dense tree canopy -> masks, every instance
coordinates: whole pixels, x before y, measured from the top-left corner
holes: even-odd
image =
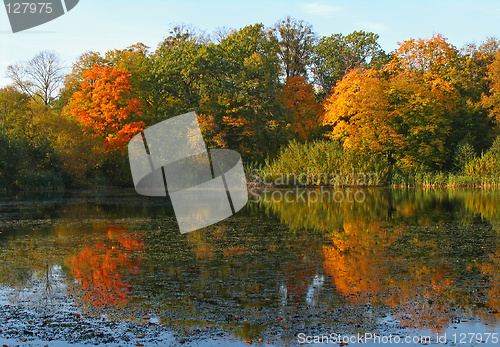
[[[42,52],[30,60],[12,64],[7,72],[13,84],[0,90],[0,134],[8,152],[0,153],[0,183],[12,180],[16,167],[13,150],[33,159],[25,181],[40,171],[54,182],[58,179],[70,184],[84,184],[88,181],[116,183],[116,176],[124,177],[120,184],[130,184],[128,161],[125,149],[129,139],[144,128],[166,119],[191,111],[196,111],[206,142],[209,146],[239,150],[245,162],[263,163],[274,158],[290,142],[304,144],[326,136],[345,152],[346,158],[371,158],[370,163],[383,162],[393,166],[388,172],[402,172],[412,170],[453,170],[467,166],[458,156],[465,152],[470,159],[488,149],[499,130],[500,112],[500,40],[488,37],[482,44],[470,44],[461,49],[454,47],[441,35],[405,41],[390,55],[380,48],[378,34],[362,31],[318,37],[310,23],[288,17],[267,28],[259,23],[238,29],[219,28],[212,36],[191,26],[175,26],[157,47],[151,49],[141,43],[103,53],[85,51],[75,63],[67,77],[62,75],[63,66],[55,52]]]
[[[472,79],[473,73],[463,72],[467,60],[439,34],[429,39],[411,39],[402,43],[392,56],[391,60],[378,71],[372,69],[351,71],[335,87],[332,94],[325,101],[325,109],[324,124],[333,126],[330,136],[342,139],[346,147],[378,153],[384,152],[397,161],[402,168],[423,167],[436,169],[451,165],[450,159],[453,149],[457,147],[460,140],[466,138],[472,142],[480,136],[488,138],[488,131],[485,127],[484,113],[478,112],[477,107],[472,106],[474,101],[467,86],[474,83]],[[490,69],[495,65],[490,64]]]

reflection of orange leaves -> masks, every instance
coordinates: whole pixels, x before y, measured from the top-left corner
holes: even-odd
[[[500,311],[500,249],[497,249],[496,253],[490,255],[490,261],[484,263],[481,267],[481,274],[489,276],[490,285],[487,290],[488,304],[489,307],[496,311]]]
[[[212,246],[207,244],[208,245],[201,245],[196,248],[196,259],[199,260],[204,260],[213,259],[214,255],[213,249]]]
[[[74,266],[73,273],[75,279],[81,282],[83,289],[86,291],[85,300],[92,303],[97,306],[113,304],[125,304],[128,300],[128,293],[130,285],[122,281],[118,272],[118,268],[126,262],[124,255],[111,250],[107,250],[104,244],[100,243],[92,248],[88,246],[72,259],[72,265]]]
[[[378,301],[397,309],[395,314],[403,325],[417,327],[433,327],[437,328],[445,326],[450,318],[449,308],[441,302],[455,299],[449,297],[450,289],[453,285],[452,269],[446,264],[435,267],[429,267],[411,263],[407,266],[404,275],[393,277],[393,267],[396,263],[401,267],[405,267],[404,259],[390,259],[387,255],[389,247],[400,234],[396,232],[382,228],[382,224],[372,220],[369,225],[360,221],[352,222],[345,222],[343,226],[344,234],[342,238],[332,238],[333,246],[323,246],[323,253],[325,258],[324,267],[325,271],[331,278],[336,288],[348,301],[359,304]]]
[[[406,326],[421,327],[433,327],[437,331],[446,326],[450,320],[450,310],[448,302],[458,299],[455,297],[448,297],[454,282],[451,278],[450,273],[454,273],[448,264],[436,267],[425,267],[411,268],[410,273],[409,280],[392,284],[399,287],[397,294],[390,295],[384,300],[392,302],[393,305],[403,308],[401,313],[395,315],[399,317],[401,324]]]
[[[363,296],[370,294],[378,294],[382,287],[382,280],[380,275],[388,270],[382,268],[385,255],[384,250],[392,241],[393,235],[382,232],[380,223],[372,222],[370,226],[360,222],[346,222],[343,226],[345,237],[341,239],[337,238],[332,239],[334,246],[324,246],[323,249],[325,260],[324,269],[332,278],[337,290],[349,298],[350,301],[359,302],[364,300]]]
[[[138,241],[135,237],[137,237],[128,231],[122,226],[118,226],[112,225],[113,226],[108,226],[104,229],[108,236],[109,240],[115,240],[121,244],[126,250],[131,251],[140,251],[144,249],[144,244],[142,241]]]
[[[229,247],[223,251],[224,257],[227,257],[240,256],[248,252],[248,249],[243,247],[239,245],[233,247]]]
[[[375,259],[363,256],[359,257],[355,257],[351,252],[345,252],[335,247],[328,246],[324,246],[323,251],[325,259],[324,267],[327,274],[331,276],[337,290],[345,296],[350,301],[358,303],[365,301],[367,295],[373,295],[372,298],[375,299],[375,295],[382,290],[380,280],[377,275],[378,265]]]
[[[73,277],[80,282],[85,292],[85,300],[97,306],[102,306],[114,304],[125,304],[128,300],[128,293],[132,285],[123,280],[123,272],[134,274],[138,274],[140,264],[138,260],[131,259],[129,255],[129,251],[137,251],[143,249],[143,243],[133,238],[132,234],[121,227],[112,226],[108,226],[105,230],[112,243],[100,242],[93,246],[87,246],[72,258],[71,262],[73,266]]]

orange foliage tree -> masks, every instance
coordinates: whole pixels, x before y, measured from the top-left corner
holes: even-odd
[[[488,66],[488,78],[490,82],[489,94],[485,94],[482,99],[483,105],[489,109],[489,113],[490,117],[500,124],[500,50],[498,50],[495,55],[494,59]]]
[[[316,100],[312,85],[306,82],[305,78],[301,76],[288,77],[285,84],[283,86],[279,96],[280,101],[286,109],[288,114],[288,126],[290,131],[299,139],[305,141],[310,139],[313,132],[319,125],[319,117],[321,109],[320,105]]]
[[[382,154],[389,150],[404,147],[406,143],[404,137],[393,128],[394,118],[394,113],[389,112],[389,103],[385,91],[387,87],[387,81],[377,76],[377,72],[373,70],[364,71],[357,69],[351,72],[337,84],[331,96],[326,99],[325,106],[325,113],[323,119],[323,124],[332,126],[332,131],[328,136],[342,139],[345,147],[357,151]]]
[[[145,122],[139,121],[131,121],[132,116],[141,116],[141,106],[138,100],[130,97],[131,86],[129,82],[130,75],[123,69],[94,65],[93,70],[88,70],[83,73],[84,80],[80,83],[79,88],[72,96],[70,113],[84,125],[86,131],[90,136],[102,138],[104,147],[107,153],[113,150],[124,150],[130,138],[142,130]]]

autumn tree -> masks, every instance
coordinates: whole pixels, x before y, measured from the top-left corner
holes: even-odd
[[[12,137],[22,137],[35,147],[48,139],[52,131],[51,124],[56,117],[56,113],[39,99],[34,99],[14,86],[10,86],[0,89],[0,117],[2,133],[7,134]]]
[[[87,70],[82,76],[86,79],[80,85],[80,89],[73,94],[71,102],[71,114],[75,117],[84,125],[86,133],[93,137],[101,138],[106,152],[116,149],[123,150],[131,137],[142,130],[145,122],[133,120],[141,114],[139,100],[130,97],[131,86],[128,80],[130,75],[123,69],[95,66],[91,70]]]
[[[106,52],[105,57],[106,66],[114,68],[124,69],[129,75],[128,79],[131,86],[130,92],[130,96],[139,100],[142,106],[143,120],[146,121],[155,117],[152,107],[152,102],[151,98],[152,84],[149,78],[151,71],[151,59],[149,59],[149,47],[141,43],[138,43],[121,50],[117,49]]]
[[[435,129],[442,135],[430,134],[427,135],[441,137],[440,145],[432,144],[441,154],[435,156],[440,158],[438,167],[444,165],[451,167],[451,151],[458,147],[465,139],[478,150],[487,148],[492,140],[492,127],[485,112],[479,105],[480,87],[477,83],[478,70],[473,68],[471,60],[452,45],[442,35],[438,34],[428,39],[411,39],[403,42],[394,54],[392,59],[383,69],[393,77],[402,74],[412,79],[422,87],[427,89],[426,93],[428,98],[426,104],[419,102],[420,106],[414,105],[421,110],[425,107],[435,107],[427,112],[436,121],[441,121],[448,124]],[[421,141],[425,138],[421,135],[414,134]],[[447,128],[447,136],[442,132]],[[424,140],[432,142],[428,136]],[[423,125],[428,120],[421,120]]]
[[[314,134],[318,132],[319,120],[321,113],[321,106],[316,99],[315,93],[312,85],[307,83],[304,77],[299,76],[288,77],[286,82],[283,86],[279,96],[279,100],[286,109],[288,118],[287,121],[287,127],[296,139],[303,141],[311,140]]]
[[[483,106],[489,110],[489,116],[498,124],[500,124],[500,48],[496,53],[492,62],[488,65],[487,70],[487,74],[489,82],[489,90],[487,93],[483,94],[482,101]]]
[[[444,79],[448,80],[452,79],[460,62],[460,58],[458,50],[445,39],[442,34],[437,34],[428,39],[410,39],[402,42],[391,60],[385,67],[385,71],[394,72],[405,71],[429,78],[435,76],[439,76]]]
[[[394,124],[399,122],[398,115],[390,110],[390,104],[386,92],[389,83],[374,70],[363,71],[357,68],[348,74],[337,84],[330,96],[325,100],[324,109],[323,124],[331,126],[332,130],[329,136],[343,141],[344,147],[368,154],[384,154],[391,158],[397,150],[404,148],[407,144],[405,137],[395,129]]]
[[[29,111],[29,95],[21,92],[16,88],[12,86],[8,86],[0,89],[0,110],[1,132],[3,134],[11,134],[11,131],[18,131],[22,129],[24,125],[23,119]]]
[[[437,169],[442,168],[451,157],[451,148],[447,146],[449,138],[452,134],[452,124],[457,104],[458,93],[450,84],[443,81],[439,82],[435,80],[423,81],[416,76],[409,73],[402,73],[390,79],[389,88],[386,93],[390,107],[388,109],[395,121],[391,128],[403,137],[407,143],[405,149],[399,153],[398,158],[402,168],[413,168],[423,165],[427,168]]]
[[[60,162],[51,144],[53,129],[51,125],[58,116],[38,98],[34,99],[14,86],[9,86],[0,89],[0,149],[0,187],[4,188],[41,189],[60,187],[61,179],[57,174]]]
[[[439,169],[451,164],[452,152],[460,140],[467,136],[473,139],[476,135],[474,126],[464,129],[459,126],[474,118],[475,113],[469,113],[464,105],[468,103],[463,86],[466,79],[461,71],[464,61],[456,48],[451,45],[440,34],[428,39],[413,39],[403,42],[389,63],[385,65],[382,72],[371,70],[351,72],[335,87],[332,94],[326,101],[324,123],[333,126],[331,137],[341,137],[346,147],[378,153],[388,151],[398,162],[398,166],[406,169],[420,167]]]

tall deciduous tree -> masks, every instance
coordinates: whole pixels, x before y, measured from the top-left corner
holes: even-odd
[[[278,128],[282,121],[282,115],[277,98],[279,91],[279,76],[280,66],[277,51],[277,41],[271,34],[265,31],[262,24],[255,24],[234,32],[221,42],[218,49],[222,67],[220,78],[222,80],[221,87],[216,96],[219,109],[217,113],[217,119],[222,129],[227,135],[227,143],[234,148],[240,148],[242,152],[246,152],[254,159],[259,159],[273,151],[277,144]]]
[[[26,116],[29,112],[29,103],[30,97],[26,94],[21,92],[13,86],[0,88],[0,111],[1,133],[4,134],[8,134],[12,131],[17,132],[21,130],[25,126],[24,121]]]
[[[95,66],[90,70],[86,71],[83,76],[86,80],[81,83],[80,90],[73,94],[71,102],[71,114],[76,117],[84,126],[90,136],[102,138],[105,149],[109,151],[116,149],[123,150],[131,137],[142,130],[145,122],[133,120],[134,116],[139,116],[141,106],[138,100],[130,97],[131,86],[128,80],[129,74],[123,69]]]
[[[208,72],[206,68],[207,64],[206,59],[206,54],[207,46],[201,43],[203,40],[192,30],[187,30],[181,27],[175,27],[167,38],[161,43],[156,51],[151,57],[152,63],[151,77],[152,89],[150,99],[151,107],[158,120],[170,118],[199,107],[202,80]]]
[[[316,39],[311,25],[301,20],[296,20],[290,17],[288,17],[274,24],[273,32],[278,41],[279,51],[278,50],[285,76],[290,77],[300,76],[307,78],[308,72],[308,68],[311,63],[314,45]]]
[[[314,48],[314,59],[312,71],[317,85],[322,89],[323,94],[328,94],[337,81],[341,80],[346,74],[356,68],[367,68],[372,66],[378,61],[382,61],[387,58],[377,41],[379,36],[371,32],[355,31],[345,36],[341,34],[335,34],[328,37],[322,37]]]
[[[45,105],[49,105],[57,96],[62,84],[64,78],[63,65],[55,52],[49,51],[42,51],[29,61],[17,63],[13,65],[9,65],[7,71],[8,77],[12,79],[16,87],[33,98],[40,98]]]
[[[393,129],[404,137],[408,144],[398,156],[402,167],[411,168],[423,165],[428,168],[441,169],[451,157],[451,149],[447,145],[453,131],[452,125],[459,96],[457,90],[449,83],[443,80],[435,79],[426,81],[413,74],[405,72],[391,78],[389,88],[386,92],[390,106],[388,110],[394,114],[396,120],[392,125]]]
[[[491,143],[492,134],[491,127],[486,114],[479,104],[481,92],[481,77],[476,77],[482,75],[481,68],[475,65],[469,58],[448,42],[446,38],[439,34],[428,39],[411,39],[403,42],[394,54],[392,59],[383,69],[393,77],[399,74],[410,76],[423,86],[426,86],[431,94],[426,94],[430,97],[432,93],[436,93],[442,97],[431,102],[426,106],[433,104],[437,107],[436,101],[442,106],[448,105],[448,110],[443,113],[443,109],[435,110],[435,117],[439,114],[441,118],[446,118],[449,125],[443,128],[447,128],[449,132],[444,145],[445,150],[435,157],[440,157],[441,162],[445,161],[450,164],[450,151],[455,148],[465,139],[471,143],[478,149],[483,149]],[[474,62],[478,63],[477,56]]]
[[[457,112],[458,107],[465,103],[462,99],[464,80],[460,80],[463,61],[460,57],[458,51],[439,34],[427,40],[410,40],[403,42],[380,74],[372,70],[351,72],[335,87],[332,96],[326,100],[326,112],[324,122],[333,125],[332,136],[341,136],[348,147],[369,149],[374,152],[389,151],[398,160],[400,167],[413,168],[423,165],[428,168],[439,169],[450,162],[452,143],[457,142],[458,134],[462,134],[457,126],[468,116]],[[472,134],[473,130],[467,130]]]

